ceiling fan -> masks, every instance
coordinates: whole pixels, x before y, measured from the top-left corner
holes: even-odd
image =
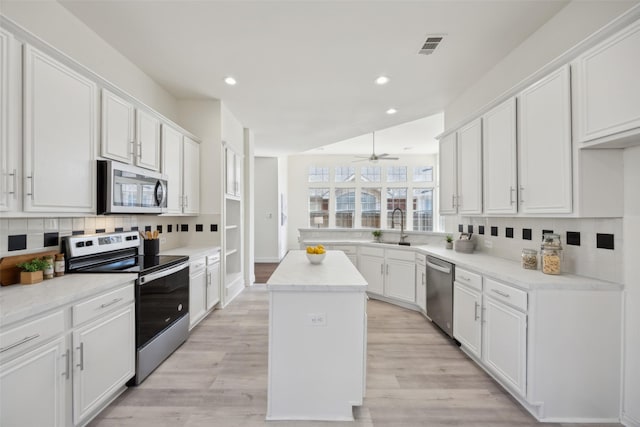
[[[398,160],[398,157],[390,157],[390,155],[386,153],[380,154],[375,154],[375,132],[372,132],[372,154],[369,156],[354,156],[361,160],[354,160],[354,162],[370,161],[374,163],[380,160]]]

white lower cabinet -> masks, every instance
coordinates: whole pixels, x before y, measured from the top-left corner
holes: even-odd
[[[190,263],[190,277],[189,304],[190,328],[192,328],[203,319],[206,313],[207,290],[206,261],[204,257],[202,257]]]
[[[358,264],[360,273],[364,276],[368,283],[368,292],[382,296],[388,297],[398,301],[415,304],[416,298],[415,254],[410,251],[388,249],[369,247],[361,247]]]
[[[464,285],[457,282],[454,285],[454,295],[453,299],[454,303],[453,332],[453,336],[472,354],[478,358],[481,358],[481,345],[482,323],[481,319],[482,307],[482,296],[481,292]]]
[[[384,293],[384,257],[370,255],[361,253],[359,259],[359,270],[367,282],[368,286],[367,291],[374,294],[383,295]]]
[[[416,296],[416,302],[418,306],[423,313],[426,313],[426,305],[427,293],[426,288],[427,284],[426,279],[426,256],[422,254],[416,254],[415,259],[415,274]]]
[[[207,256],[207,279],[206,302],[206,310],[209,311],[221,301],[220,274],[220,252],[216,250],[215,254]]]
[[[0,371],[0,424],[4,427],[20,427],[27,426],[50,427],[61,427],[67,425],[66,414],[66,391],[69,372],[68,355],[65,337],[61,336],[53,341],[43,345],[7,363],[3,362]]]

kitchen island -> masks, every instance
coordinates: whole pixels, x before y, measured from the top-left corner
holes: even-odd
[[[342,251],[328,251],[322,264],[310,264],[304,251],[290,251],[267,282],[270,300],[269,307],[269,348],[267,420],[353,420],[352,407],[361,405],[365,390],[366,368],[366,334],[367,330],[366,307],[366,281]]]

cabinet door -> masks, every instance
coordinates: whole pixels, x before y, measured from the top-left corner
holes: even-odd
[[[95,212],[96,164],[95,160],[96,134],[96,110],[97,90],[95,84],[91,81],[28,45],[25,47],[24,90],[25,110],[24,123],[24,168],[25,174],[24,211],[67,212]]]
[[[68,424],[65,422],[66,406],[66,383],[69,377],[69,365],[64,336],[23,355],[7,363],[3,363],[0,369],[0,424],[4,427],[21,427],[25,426],[52,427],[62,427]]]
[[[516,98],[511,98],[483,115],[483,134],[483,157],[484,209],[486,214],[513,214],[517,212],[517,179],[516,122]]]
[[[453,336],[471,353],[480,359],[481,356],[481,335],[482,331],[481,314],[482,309],[481,302],[481,293],[456,282],[454,286],[453,311]]]
[[[440,214],[455,214],[457,211],[456,203],[457,191],[457,176],[456,145],[456,134],[452,133],[441,140],[439,144],[440,167],[439,171],[440,181],[440,194],[439,199],[440,203]]]
[[[229,195],[236,195],[235,170],[235,153],[231,149],[227,148],[225,150],[225,168],[226,172],[225,187],[225,192]]]
[[[136,164],[141,167],[157,171],[160,170],[160,122],[157,118],[146,112],[138,109],[136,114],[137,118],[136,124],[137,142],[137,155]]]
[[[520,194],[519,199],[523,213],[570,213],[572,209],[572,169],[569,68],[565,66],[526,89],[519,96],[519,167]]]
[[[458,131],[458,149],[457,156],[458,188],[458,195],[457,199],[458,211],[461,214],[482,214],[482,132],[481,119],[477,119],[468,125]]]
[[[483,345],[483,359],[486,365],[507,385],[522,396],[526,396],[526,353],[527,315],[495,300],[488,296],[485,300],[485,309]]]
[[[207,311],[214,307],[216,304],[220,302],[220,265],[218,262],[207,267],[207,281],[206,304],[206,309]]]
[[[234,194],[239,197],[242,195],[241,187],[242,183],[242,177],[243,169],[242,156],[236,154],[234,161],[235,167],[234,172],[235,192]]]
[[[181,133],[163,123],[162,128],[162,173],[168,176],[167,201],[167,214],[181,214],[183,203],[183,137]]]
[[[135,373],[135,328],[134,305],[130,305],[110,314],[104,316],[89,324],[74,331],[73,336],[74,358],[73,387],[73,403],[74,425],[81,423],[84,419],[113,396],[113,392],[126,383]]]
[[[190,328],[194,327],[203,317],[206,312],[206,300],[207,284],[206,269],[203,268],[190,276],[189,310],[190,322]]]
[[[384,295],[384,259],[379,257],[374,257],[365,255],[361,255],[359,262],[359,270],[367,282],[368,286],[367,291],[375,294]]]
[[[184,139],[184,161],[183,176],[184,182],[183,186],[184,190],[184,202],[183,213],[197,214],[199,212],[200,166],[200,148],[198,143],[185,136]]]
[[[386,280],[385,295],[404,301],[414,303],[416,302],[415,264],[398,260],[388,259],[385,268]]]
[[[640,78],[640,56],[639,52],[640,40],[640,20],[584,54],[576,61],[577,81],[575,94],[578,125],[578,141],[585,142],[640,127]]]
[[[20,210],[19,201],[21,168],[20,164],[22,140],[22,95],[20,74],[21,68],[20,45],[11,35],[0,28],[0,211],[16,211]]]
[[[424,312],[426,312],[426,268],[424,265],[416,264],[415,269],[416,296],[416,302],[419,308]]]
[[[135,149],[135,110],[133,105],[103,88],[102,93],[102,107],[101,116],[102,120],[101,145],[101,155],[104,157],[131,164],[133,161]]]

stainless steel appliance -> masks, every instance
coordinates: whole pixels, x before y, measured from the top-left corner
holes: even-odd
[[[140,240],[136,231],[102,234],[72,236],[64,238],[63,245],[67,261],[67,272],[72,273],[138,273],[135,286],[136,350],[136,374],[131,383],[139,384],[188,338],[189,330],[189,265],[187,256],[144,256],[139,254]]]
[[[453,338],[453,284],[455,277],[455,265],[437,258],[428,255],[426,258],[427,282],[427,312],[433,323],[440,327],[446,334]]]
[[[159,214],[167,212],[167,199],[168,183],[166,175],[129,165],[109,160],[98,160],[97,173],[97,214],[106,214],[132,213],[139,214]]]

